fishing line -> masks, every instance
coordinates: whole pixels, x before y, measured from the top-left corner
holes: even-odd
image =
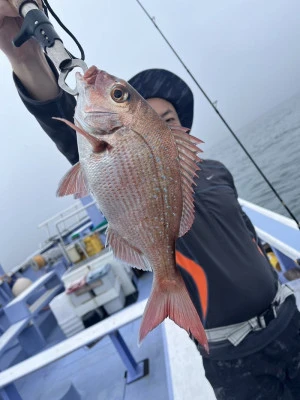
[[[155,21],[144,7],[139,0],[136,0],[139,5],[152,23],[158,31],[167,44],[176,57],[185,69],[196,85],[202,93],[212,107],[224,124],[243,150],[255,167],[259,173],[265,181],[283,206],[291,217],[296,223],[299,230],[300,230],[300,223],[281,197],[277,191],[269,180],[265,175],[258,165],[237,136],[232,129],[218,109],[216,107],[207,94],[198,82],[174,48],[164,34]]]
[[[65,26],[49,4],[48,0],[42,0],[42,2],[45,14],[48,16],[48,10],[50,13],[57,22],[61,27],[73,40],[76,44],[81,54],[81,60],[85,61],[85,54],[83,49],[81,45],[75,36],[69,29]],[[66,49],[66,50],[70,56],[71,57],[74,59],[76,58]]]

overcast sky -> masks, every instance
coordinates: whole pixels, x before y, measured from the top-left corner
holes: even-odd
[[[300,0],[192,0],[142,0],[144,4],[211,98],[218,101],[218,107],[233,128],[238,129],[300,90],[300,55],[299,48],[300,26],[299,22]],[[0,184],[1,189],[0,204],[0,263],[9,270],[37,248],[44,235],[37,228],[38,223],[73,203],[72,198],[56,199],[55,193],[59,180],[69,167],[68,162],[63,158],[19,100],[12,82],[10,66],[1,53],[0,58],[1,78],[1,105],[0,110],[1,130]],[[81,2],[69,0],[50,0],[51,5],[70,30],[76,35],[84,47],[88,65],[96,64],[100,68],[120,77],[127,79],[144,68],[159,67],[169,69],[181,76],[191,85],[195,96],[195,119],[193,134],[205,140],[207,148],[223,136],[228,134],[183,68],[175,58],[135,0],[86,0]],[[67,46],[75,55],[79,53],[63,32],[61,36]]]

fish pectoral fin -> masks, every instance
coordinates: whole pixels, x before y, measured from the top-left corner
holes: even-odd
[[[139,250],[134,248],[124,239],[115,231],[108,226],[107,233],[107,242],[111,247],[113,251],[115,257],[125,262],[131,266],[145,271],[153,271],[150,264]]]
[[[57,196],[60,197],[68,195],[73,194],[75,198],[80,198],[88,195],[89,191],[83,171],[81,167],[80,162],[78,162],[72,167],[62,179],[59,185],[57,192]]]
[[[141,343],[148,333],[158,326],[162,321],[168,317],[176,323],[180,327],[184,329],[196,339],[200,345],[202,345],[208,354],[208,343],[205,331],[199,316],[193,303],[192,302],[183,280],[179,273],[177,275],[173,275],[169,282],[165,278],[163,284],[159,278],[155,277],[153,283],[152,291],[144,312],[139,334],[139,344]]]
[[[197,144],[203,143],[201,140],[188,134],[189,129],[173,125],[169,125],[169,126],[176,142],[178,151],[181,175],[181,183],[183,198],[183,206],[180,226],[179,237],[183,236],[187,232],[188,232],[192,225],[194,220],[194,204],[193,195],[194,191],[193,186],[195,184],[194,179],[196,172],[200,169],[197,163],[201,161],[197,154],[202,151],[197,146]]]
[[[94,136],[87,132],[79,126],[74,124],[71,122],[65,119],[57,117],[53,117],[51,118],[62,122],[63,122],[71,128],[78,132],[79,133],[86,138],[91,145],[94,153],[102,153],[107,150],[111,150],[113,148],[112,147],[108,142],[103,140],[99,138],[94,137]]]

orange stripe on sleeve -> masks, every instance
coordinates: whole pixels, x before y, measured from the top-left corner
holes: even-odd
[[[255,244],[256,245],[258,250],[262,256],[265,256],[261,249],[257,243],[254,238],[252,240]]]
[[[190,259],[186,257],[180,252],[176,251],[176,263],[187,272],[191,275],[195,283],[197,288],[202,309],[204,320],[207,314],[208,300],[208,284],[205,272],[201,266]]]

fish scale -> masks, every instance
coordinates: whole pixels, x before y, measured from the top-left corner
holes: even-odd
[[[199,316],[192,302],[176,264],[175,255],[175,240],[190,229],[194,219],[193,190],[193,179],[198,168],[197,164],[200,140],[187,134],[186,129],[180,126],[168,126],[141,96],[126,82],[92,66],[83,76],[77,73],[77,86],[79,93],[75,116],[75,125],[68,121],[63,121],[77,130],[80,161],[66,175],[61,182],[58,191],[59,196],[73,193],[78,197],[86,195],[88,190],[92,192],[108,223],[107,239],[116,257],[137,268],[153,271],[154,275],[152,290],[144,314],[140,330],[139,341],[143,340],[148,333],[168,317],[194,337],[208,350],[206,335]]]
[[[130,223],[136,225],[143,220],[142,215],[147,208],[150,214],[156,213],[157,207],[164,207],[163,201],[149,201],[145,192],[143,183],[147,180],[147,176],[152,176],[157,170],[157,164],[153,162],[153,167],[149,169],[149,165],[145,160],[146,154],[142,154],[138,151],[130,161],[125,160],[120,163],[120,157],[116,153],[115,161],[111,161],[112,164],[116,163],[115,171],[120,179],[114,179],[114,175],[110,176],[110,181],[114,189],[111,194],[116,196],[121,189],[124,200],[114,204],[114,209],[112,213],[111,208],[111,198],[105,203],[101,199],[100,208],[111,222],[111,228],[117,222],[120,228],[118,233],[122,234],[122,228],[126,226],[126,232]],[[161,226],[157,229],[150,227],[148,219],[146,224],[141,231],[132,230],[134,237],[131,238],[139,248],[145,248],[148,243],[148,235],[160,235],[159,240],[163,239],[164,234],[162,234]],[[138,174],[135,175],[135,181],[131,182],[131,186],[127,184],[125,189],[121,182],[124,176],[132,176],[134,172],[136,173],[138,167]],[[98,179],[104,182],[109,178],[105,176],[98,175]],[[148,192],[153,192],[155,189],[147,184],[146,188]],[[131,212],[137,205],[139,205],[139,209],[137,213],[133,214]],[[124,152],[127,145],[126,142],[123,147],[119,146],[120,152]],[[98,189],[107,193],[105,185]],[[120,207],[121,211],[116,214],[116,204]],[[126,209],[130,211],[125,213]],[[97,191],[95,195],[97,198]],[[154,183],[150,181],[150,184]],[[162,197],[164,196],[162,191]]]

